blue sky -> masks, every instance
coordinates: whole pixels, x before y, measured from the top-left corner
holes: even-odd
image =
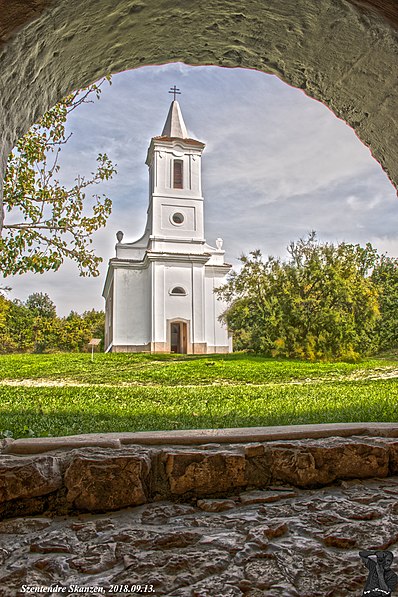
[[[95,167],[98,152],[106,152],[117,166],[118,173],[113,180],[94,189],[96,193],[106,193],[113,201],[113,211],[105,229],[95,234],[94,249],[104,260],[99,278],[80,278],[76,266],[68,262],[57,272],[9,277],[5,283],[13,288],[10,297],[25,300],[31,292],[47,292],[56,304],[59,315],[65,315],[72,309],[80,312],[93,308],[103,308],[102,290],[108,259],[114,255],[115,234],[120,228],[125,234],[124,241],[133,241],[143,234],[148,200],[148,175],[145,163],[146,153],[151,137],[161,133],[171,99],[167,89],[176,84],[183,93],[178,97],[190,135],[206,143],[203,164],[206,240],[213,245],[218,235],[223,238],[227,261],[237,265],[240,254],[259,247],[265,254],[284,255],[287,244],[314,229],[322,241],[370,242],[382,252],[398,256],[398,202],[395,191],[380,167],[352,130],[323,105],[272,76],[254,71],[213,67],[191,67],[175,64],[143,68],[114,75],[111,86],[105,85],[100,101],[80,107],[69,116],[68,129],[74,134],[63,150],[61,165],[62,180],[71,184],[78,173],[88,175]]]

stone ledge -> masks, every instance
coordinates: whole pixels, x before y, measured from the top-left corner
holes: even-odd
[[[78,443],[65,445],[66,438],[54,438],[50,454],[13,452],[9,450],[22,441],[34,446],[36,440],[17,440],[6,445],[0,459],[0,514],[4,517],[39,514],[70,514],[78,512],[104,512],[161,500],[184,502],[194,502],[198,499],[232,496],[244,490],[254,490],[278,487],[307,489],[325,486],[342,480],[381,478],[398,474],[398,451],[397,426],[392,424],[372,425],[357,424],[353,426],[318,426],[310,431],[316,436],[292,440],[288,435],[304,434],[308,425],[295,430],[291,428],[267,428],[252,430],[221,430],[212,432],[213,443],[209,443],[208,429],[200,437],[208,442],[200,445],[179,445],[171,443],[177,432],[142,434],[150,437],[152,442],[160,436],[165,443],[145,445],[125,443],[126,437],[130,443],[137,434],[110,434],[109,443],[105,442],[106,436],[90,437],[91,445],[84,446],[83,436],[78,436]],[[351,433],[350,437],[329,436],[335,430],[345,434]],[[367,436],[354,434],[373,430],[380,433]],[[239,442],[225,443],[230,437],[239,437]],[[253,441],[253,437],[262,437],[264,441]],[[191,437],[197,441],[199,436],[191,432]],[[179,437],[187,436],[188,432],[179,432]],[[327,437],[315,437],[323,432]],[[98,445],[91,444],[97,438]]]
[[[102,434],[85,434],[70,436],[45,438],[7,439],[2,441],[0,452],[4,454],[34,454],[56,450],[68,450],[86,447],[113,448],[119,448],[130,445],[190,445],[259,442],[279,440],[314,439],[333,437],[365,436],[382,437],[398,437],[398,423],[364,422],[366,423],[339,423],[312,425],[237,428],[215,429],[201,429],[166,431],[136,432],[126,432]]]

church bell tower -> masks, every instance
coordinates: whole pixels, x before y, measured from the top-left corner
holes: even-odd
[[[199,249],[205,243],[204,234],[203,201],[201,182],[201,160],[205,144],[189,137],[178,102],[174,100],[171,104],[167,118],[161,135],[152,138],[148,151],[146,163],[149,168],[149,189],[148,228],[150,232],[150,250],[171,250],[175,252],[184,252]]]
[[[123,231],[117,232],[116,256],[110,260],[103,293],[106,303],[106,319],[105,350],[116,352],[170,352],[196,354],[228,353],[232,348],[227,328],[218,319],[227,306],[217,298],[214,289],[222,284],[231,266],[225,263],[221,238],[216,239],[216,248],[206,243],[204,232],[204,203],[201,180],[201,163],[205,144],[189,136],[176,95],[178,91],[174,85],[174,96],[161,135],[151,138],[146,161],[149,171],[149,197],[145,232],[139,240],[125,243]]]

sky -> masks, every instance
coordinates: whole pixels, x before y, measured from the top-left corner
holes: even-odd
[[[94,234],[93,248],[103,259],[98,278],[79,278],[77,266],[68,261],[56,272],[7,277],[4,283],[12,288],[8,298],[25,300],[33,292],[46,292],[56,304],[58,315],[65,316],[72,310],[103,309],[102,291],[109,259],[114,256],[115,235],[118,230],[124,231],[124,242],[133,242],[144,232],[148,202],[148,172],[145,160],[151,137],[161,134],[172,97],[167,91],[175,84],[183,92],[178,98],[190,136],[206,143],[202,166],[206,241],[214,246],[216,237],[223,237],[226,261],[238,267],[240,254],[261,248],[262,253],[285,257],[287,244],[315,230],[320,241],[364,243],[370,242],[380,251],[398,257],[398,200],[395,191],[384,172],[349,126],[335,116],[327,107],[273,76],[251,70],[214,67],[191,67],[179,64],[139,68],[114,75],[110,86],[105,84],[99,101],[84,105],[70,114],[67,129],[73,136],[63,148],[61,162],[61,180],[71,186],[77,174],[88,175],[94,170],[98,153],[105,152],[117,166],[117,175],[110,181],[94,187],[93,192],[109,196],[113,202],[113,210],[105,228]]]

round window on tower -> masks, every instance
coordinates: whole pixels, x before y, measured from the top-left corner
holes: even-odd
[[[183,214],[179,212],[176,212],[172,214],[171,218],[171,222],[175,225],[182,225],[184,221],[184,216]]]

